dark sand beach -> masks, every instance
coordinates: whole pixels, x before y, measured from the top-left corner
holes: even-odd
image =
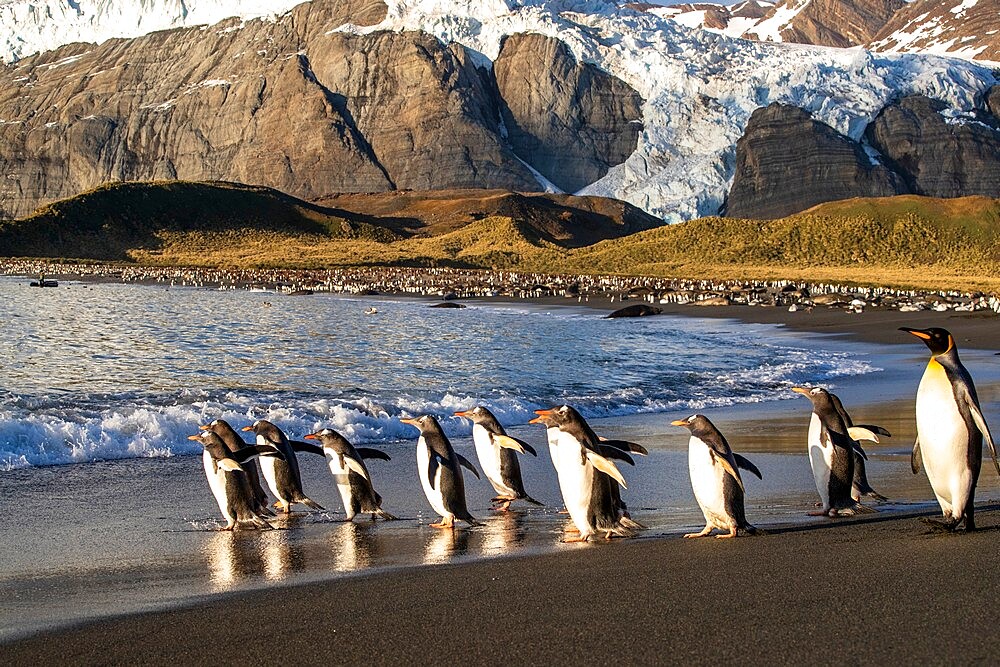
[[[373,574],[359,578],[232,595],[189,608],[118,618],[6,645],[0,651],[8,664],[160,664],[233,662],[320,664],[549,664],[582,663],[702,664],[743,661],[753,664],[985,664],[993,661],[999,633],[994,619],[1000,584],[996,563],[1000,511],[995,506],[979,513],[980,531],[970,534],[935,534],[913,516],[842,521],[772,531],[769,535],[728,541],[663,539],[585,546],[564,553]]]

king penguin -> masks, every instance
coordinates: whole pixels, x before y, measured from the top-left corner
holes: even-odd
[[[974,497],[982,462],[982,447],[985,440],[999,475],[1000,469],[993,440],[981,411],[973,380],[960,360],[954,338],[947,330],[940,328],[917,329],[900,328],[924,341],[932,354],[918,387],[916,401],[917,436],[911,456],[911,469],[916,475],[922,461],[929,481],[943,513],[942,527],[954,531],[963,521],[966,531],[975,531],[974,512]]]
[[[752,535],[758,530],[748,522],[745,515],[745,488],[739,472],[739,467],[763,479],[760,471],[748,460],[732,451],[726,439],[708,418],[697,413],[686,419],[673,421],[671,425],[685,427],[690,431],[689,448],[689,472],[695,497],[705,517],[706,524],[702,532],[685,534],[684,538],[696,538],[708,535],[716,528],[729,532],[715,536],[719,538],[734,538],[740,530]]]
[[[568,542],[587,541],[592,535],[601,534],[608,540],[613,536],[630,537],[634,535],[634,523],[622,515],[620,506],[616,505],[611,484],[626,486],[624,478],[606,453],[613,448],[602,449],[600,440],[580,414],[572,407],[565,405],[555,408],[535,411],[537,417],[530,422],[547,426],[550,446],[556,448],[554,463],[564,503],[580,536],[573,538],[566,538]],[[628,456],[619,451],[620,456]]]
[[[271,445],[281,452],[283,459],[267,457],[261,461],[262,472],[271,491],[277,499],[276,506],[286,514],[290,512],[292,503],[301,503],[313,509],[323,511],[323,507],[306,496],[303,492],[300,471],[294,448],[283,432],[272,423],[266,420],[257,420],[251,426],[243,427],[243,431],[255,432],[257,445]],[[322,450],[316,448],[322,455]]]
[[[217,419],[206,425],[199,426],[200,430],[210,431],[216,434],[222,441],[230,452],[236,452],[243,448],[249,446],[232,427],[226,420]],[[247,475],[248,481],[256,503],[260,512],[267,515],[272,515],[269,505],[268,496],[261,485],[257,462],[252,460],[243,465]]]
[[[359,513],[369,513],[373,522],[377,516],[389,521],[396,518],[381,508],[382,498],[374,489],[367,469],[363,461],[364,458],[376,458],[384,460],[391,460],[387,454],[370,448],[356,448],[341,434],[330,428],[325,428],[303,437],[307,440],[318,440],[323,448],[332,474],[343,502],[347,521],[351,521]]]
[[[834,516],[876,511],[859,504],[852,496],[855,461],[855,452],[859,446],[849,433],[848,428],[826,390],[818,387],[810,389],[801,387],[795,387],[791,390],[801,394],[811,401],[813,409],[807,439],[807,443],[812,471],[821,502],[821,510],[809,514]]]
[[[280,458],[281,454],[277,449],[268,445],[243,447],[237,452],[230,452],[220,437],[211,431],[205,431],[187,438],[199,442],[204,448],[204,454],[209,458],[210,464],[205,466],[206,478],[227,524],[224,530],[231,530],[244,525],[265,529],[272,528],[257,509],[256,501],[248,482],[248,477],[242,465],[258,456]]]
[[[481,468],[498,495],[491,501],[497,504],[497,511],[507,511],[514,500],[522,500],[539,506],[543,505],[529,496],[525,490],[516,453],[523,454],[527,453],[537,457],[537,453],[528,443],[509,436],[490,410],[482,406],[477,406],[471,410],[454,412],[456,416],[470,419],[473,423],[473,440]]]
[[[880,441],[879,436],[891,437],[890,432],[881,427],[872,425],[855,425],[851,417],[844,407],[838,396],[829,391],[831,400],[847,427],[849,435],[857,441],[866,440],[878,444]],[[859,445],[855,450],[854,457],[855,466],[852,487],[852,498],[859,502],[862,496],[867,496],[879,501],[887,501],[886,497],[878,493],[873,489],[868,481],[866,467],[867,455]]]
[[[455,451],[435,418],[429,415],[424,415],[418,418],[401,418],[401,422],[414,426],[420,430],[416,448],[417,469],[421,484],[427,498],[433,508],[442,518],[441,522],[429,524],[433,527],[453,529],[455,519],[462,520],[473,526],[479,525],[478,521],[471,515],[467,507],[463,474],[459,466],[465,466],[479,478],[479,473],[469,461]]]

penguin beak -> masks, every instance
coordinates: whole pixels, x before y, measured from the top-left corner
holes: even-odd
[[[189,440],[195,441],[199,441],[200,443],[201,437],[200,435],[191,435],[186,438]]]
[[[807,398],[810,393],[810,390],[808,388],[800,387],[792,387],[791,391],[807,396]]]
[[[209,425],[199,425],[198,429],[199,428],[201,430],[206,430],[206,431],[211,429],[211,426]]]
[[[671,422],[671,425],[676,426],[686,427],[688,424],[686,420],[675,420]]]
[[[469,411],[458,411],[454,412],[455,417],[456,416],[463,417],[467,417],[469,413]]]
[[[313,440],[317,439],[317,438],[316,434],[312,433],[311,433],[304,436],[302,437],[306,440]]]
[[[400,418],[400,422],[411,425],[416,427],[419,428],[419,424],[417,420],[413,418]]]
[[[535,414],[539,416],[530,420],[528,423],[531,424],[545,424],[544,418],[550,416],[553,411],[549,409],[542,409],[538,410],[534,410]]]
[[[241,429],[241,431],[247,432],[249,431],[253,431],[253,427],[251,426],[246,426]]]
[[[900,327],[899,330],[909,333],[925,341],[930,340],[931,336],[925,332],[921,330],[905,327]]]

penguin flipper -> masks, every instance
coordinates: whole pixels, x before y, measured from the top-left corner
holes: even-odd
[[[314,501],[303,495],[303,496],[294,502],[298,502],[318,511],[325,511],[324,507]]]
[[[220,469],[231,472],[238,472],[245,473],[245,472],[238,462],[231,458],[227,458],[219,459],[216,463],[217,467]]]
[[[1000,474],[1000,462],[998,462],[996,449],[988,427],[982,414],[978,406],[973,401],[969,401],[969,409],[974,422],[982,434],[985,441],[989,449],[990,453],[998,474]]]
[[[634,460],[626,453],[621,449],[611,446],[606,446],[602,442],[598,449],[598,453],[607,458],[620,460],[634,466],[635,464]]]
[[[294,451],[298,453],[308,453],[326,457],[322,447],[313,444],[295,440],[289,440],[289,443]]]
[[[736,469],[727,457],[720,455],[713,450],[710,450],[711,455],[715,461],[717,461],[723,468],[726,472],[732,476],[739,486],[745,493],[745,489],[741,479]]]
[[[854,441],[864,440],[876,443],[880,442],[877,434],[866,427],[860,426],[853,426],[848,428],[848,434]]]
[[[367,472],[362,464],[357,460],[349,456],[342,456],[342,459],[345,466],[366,480],[370,482]]]
[[[430,454],[428,462],[427,472],[429,483],[431,488],[435,488],[435,480],[437,471],[440,464],[440,457],[432,451]]]
[[[864,460],[868,462],[868,457],[866,453],[859,443],[855,441],[853,444],[853,448],[854,452]]]
[[[520,440],[507,435],[497,434],[492,434],[493,442],[500,447],[510,449],[519,453],[524,454],[530,451],[533,455],[537,456],[537,454],[531,446]]]
[[[891,433],[886,429],[880,426],[874,425],[869,425],[865,424],[863,425],[856,425],[856,427],[866,429],[880,436],[891,437]]]
[[[762,475],[758,468],[754,464],[744,457],[733,452],[733,456],[738,468],[745,470],[753,474],[762,480]]]
[[[917,474],[919,472],[921,465],[921,456],[919,438],[915,440],[915,442],[911,454],[911,470],[913,474]]]
[[[376,459],[390,461],[391,457],[386,453],[378,449],[363,447],[356,447],[355,450],[362,459]]]
[[[621,473],[610,459],[595,452],[587,450],[585,454],[587,460],[597,469],[606,474],[619,483],[622,487],[627,489],[626,483]]]
[[[638,454],[642,456],[647,456],[649,452],[645,448],[638,444],[633,442],[622,440],[600,438],[601,444],[610,447],[623,451]]]
[[[257,456],[271,456],[285,461],[284,455],[277,449],[270,445],[249,445],[236,451],[230,453],[229,457],[239,463],[245,463]]]
[[[478,471],[475,467],[468,459],[461,455],[456,453],[459,464],[465,467],[469,470],[475,475],[477,479],[481,479],[480,475]]]

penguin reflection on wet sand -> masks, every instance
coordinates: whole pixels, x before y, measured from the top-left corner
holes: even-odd
[[[859,447],[826,390],[822,388],[793,387],[792,391],[802,394],[812,402],[812,414],[807,439],[810,464],[821,502],[820,511],[808,514],[820,516],[852,515],[856,513],[875,512],[873,509],[863,506],[852,497],[855,467],[855,452]]]
[[[561,492],[567,509],[579,533],[578,537],[565,539],[569,542],[586,541],[593,535],[602,534],[607,540],[613,536],[630,537],[634,535],[636,524],[622,514],[620,506],[616,504],[611,486],[616,483],[626,487],[624,478],[606,454],[614,448],[602,448],[601,441],[579,413],[572,407],[565,405],[556,408],[535,411],[537,417],[530,422],[547,426],[550,445],[556,450],[553,463],[556,468]],[[620,456],[628,456],[617,450]]]
[[[402,418],[400,422],[414,426],[420,430],[416,448],[417,472],[424,492],[433,509],[443,518],[440,522],[429,524],[433,527],[453,529],[455,519],[463,520],[472,526],[480,525],[478,521],[471,515],[467,507],[464,479],[460,466],[465,466],[479,478],[479,473],[469,461],[455,451],[435,418],[429,415],[424,415],[418,418]]]
[[[708,418],[698,413],[685,419],[672,421],[672,425],[687,428],[690,432],[688,459],[691,484],[697,501],[705,517],[706,525],[700,533],[684,534],[685,539],[707,536],[716,528],[729,532],[715,536],[719,538],[733,538],[741,531],[752,535],[759,531],[747,521],[745,514],[745,488],[739,472],[740,467],[763,479],[760,471],[748,460],[732,451],[726,439]]]
[[[199,429],[215,433],[223,442],[230,452],[236,452],[243,448],[250,446],[239,435],[226,420],[217,419],[206,425],[200,425]],[[267,515],[272,515],[267,494],[261,485],[257,462],[252,460],[243,465],[248,477],[248,482],[260,513]]]
[[[283,432],[272,423],[266,420],[257,420],[251,426],[243,427],[243,431],[255,432],[257,445],[271,445],[281,452],[283,459],[265,457],[261,462],[262,472],[271,491],[277,499],[275,505],[286,514],[290,512],[292,504],[300,503],[316,510],[323,511],[323,507],[306,496],[303,491],[299,467],[294,448]],[[322,449],[315,448],[322,456]]]
[[[514,500],[522,500],[539,506],[543,505],[529,496],[525,490],[521,474],[517,453],[523,454],[527,453],[537,457],[537,453],[528,443],[509,436],[493,414],[484,406],[478,406],[470,410],[454,412],[456,416],[470,419],[473,423],[473,439],[479,462],[484,474],[498,495],[492,499],[498,511],[507,511]]]
[[[233,530],[238,527],[249,526],[268,530],[271,526],[257,509],[255,499],[248,481],[248,477],[242,465],[256,456],[280,459],[281,455],[277,449],[268,445],[243,447],[237,452],[230,452],[219,436],[208,430],[192,436],[187,439],[199,442],[210,462],[205,467],[207,481],[227,524],[223,530]]]
[[[976,390],[971,376],[960,360],[954,338],[947,330],[940,328],[917,329],[900,328],[924,342],[932,353],[917,390],[916,405],[917,436],[911,456],[911,467],[914,474],[918,473],[921,462],[943,513],[943,520],[930,522],[947,530],[956,530],[963,521],[966,531],[975,531],[974,509],[975,491],[982,465],[982,448],[984,439],[999,475],[1000,469],[993,440],[981,410]]]
[[[329,427],[304,436],[305,440],[317,440],[322,447],[344,505],[347,521],[351,521],[359,513],[369,513],[373,522],[377,516],[389,521],[396,518],[381,508],[382,497],[374,490],[368,470],[364,463],[363,458],[375,458],[383,460],[391,460],[387,454],[378,450],[363,447],[355,448],[344,436]]]
[[[828,392],[835,408],[840,415],[848,429],[848,433],[857,441],[864,440],[876,443],[880,442],[879,436],[891,437],[890,432],[881,427],[872,425],[855,425],[838,396],[831,392]],[[859,502],[862,496],[867,496],[879,501],[887,501],[886,497],[876,492],[871,486],[867,478],[866,464],[867,456],[863,449],[859,446],[855,449],[854,462],[855,466],[852,487],[852,498]]]

